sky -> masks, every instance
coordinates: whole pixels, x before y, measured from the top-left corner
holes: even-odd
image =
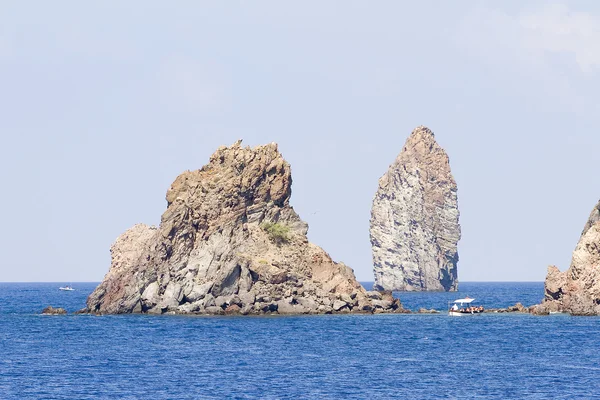
[[[449,2],[427,1],[180,2],[174,3],[152,1],[42,2],[0,0],[0,170],[2,222],[0,233],[0,281],[100,282],[110,266],[110,246],[123,231],[137,223],[158,224],[166,207],[165,192],[180,172],[201,168],[217,148],[241,139],[250,147],[275,141],[293,169],[292,205],[310,227],[309,239],[354,269],[359,281],[373,281],[369,231],[370,207],[381,176],[397,156],[410,132],[419,124],[431,128],[448,154],[457,184],[463,237],[459,244],[459,281],[543,281],[549,264],[566,269],[590,211],[600,197],[597,168],[600,157],[600,2],[492,1]]]

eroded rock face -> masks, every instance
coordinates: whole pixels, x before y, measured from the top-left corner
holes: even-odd
[[[158,228],[138,224],[120,236],[111,248],[112,260],[111,267],[104,280],[88,298],[87,311],[93,313],[142,313],[253,314],[276,313],[283,314],[403,311],[400,302],[388,294],[370,294],[356,281],[353,271],[342,263],[336,263],[319,247],[308,242],[306,235],[308,228],[289,204],[292,180],[290,167],[278,151],[276,144],[243,149],[240,141],[230,147],[221,147],[212,156],[209,163],[200,170],[184,172],[174,181],[166,195],[168,205]]]
[[[545,284],[545,298],[543,303],[535,307],[534,313],[541,314],[552,312],[563,312],[575,315],[600,315],[600,201],[594,208],[585,226],[576,248],[573,253],[571,265],[567,271],[562,272],[555,266],[549,266]]]
[[[457,268],[458,258],[457,245],[461,235],[457,195],[457,185],[451,173],[448,156],[436,141],[433,132],[426,127],[420,126],[413,131],[398,157],[379,181],[379,187],[373,201],[370,232],[374,264],[375,287],[387,290],[404,291],[457,291]]]

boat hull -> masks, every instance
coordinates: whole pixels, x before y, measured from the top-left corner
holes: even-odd
[[[467,312],[453,311],[449,311],[449,316],[460,317],[466,316],[470,316],[479,315],[483,313],[481,312]]]

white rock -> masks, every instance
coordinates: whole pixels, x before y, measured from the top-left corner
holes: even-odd
[[[347,306],[347,303],[341,300],[335,300],[333,304],[333,310],[338,311],[339,311],[343,308]]]

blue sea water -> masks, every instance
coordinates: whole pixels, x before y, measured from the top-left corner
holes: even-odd
[[[76,292],[60,292],[57,284],[0,284],[0,399],[386,399],[390,398],[411,399],[498,398],[531,399],[587,399],[600,397],[600,318],[557,316],[541,317],[507,314],[454,318],[444,315],[347,315],[268,317],[197,317],[130,315],[116,316],[42,316],[38,314],[46,305],[61,306],[72,312],[83,307],[87,296],[97,284],[76,284]],[[400,293],[404,306],[414,309],[422,307],[444,309],[450,299],[466,295],[480,299],[487,307],[503,307],[520,301],[526,305],[538,303],[544,290],[541,283],[461,283],[461,293]]]

